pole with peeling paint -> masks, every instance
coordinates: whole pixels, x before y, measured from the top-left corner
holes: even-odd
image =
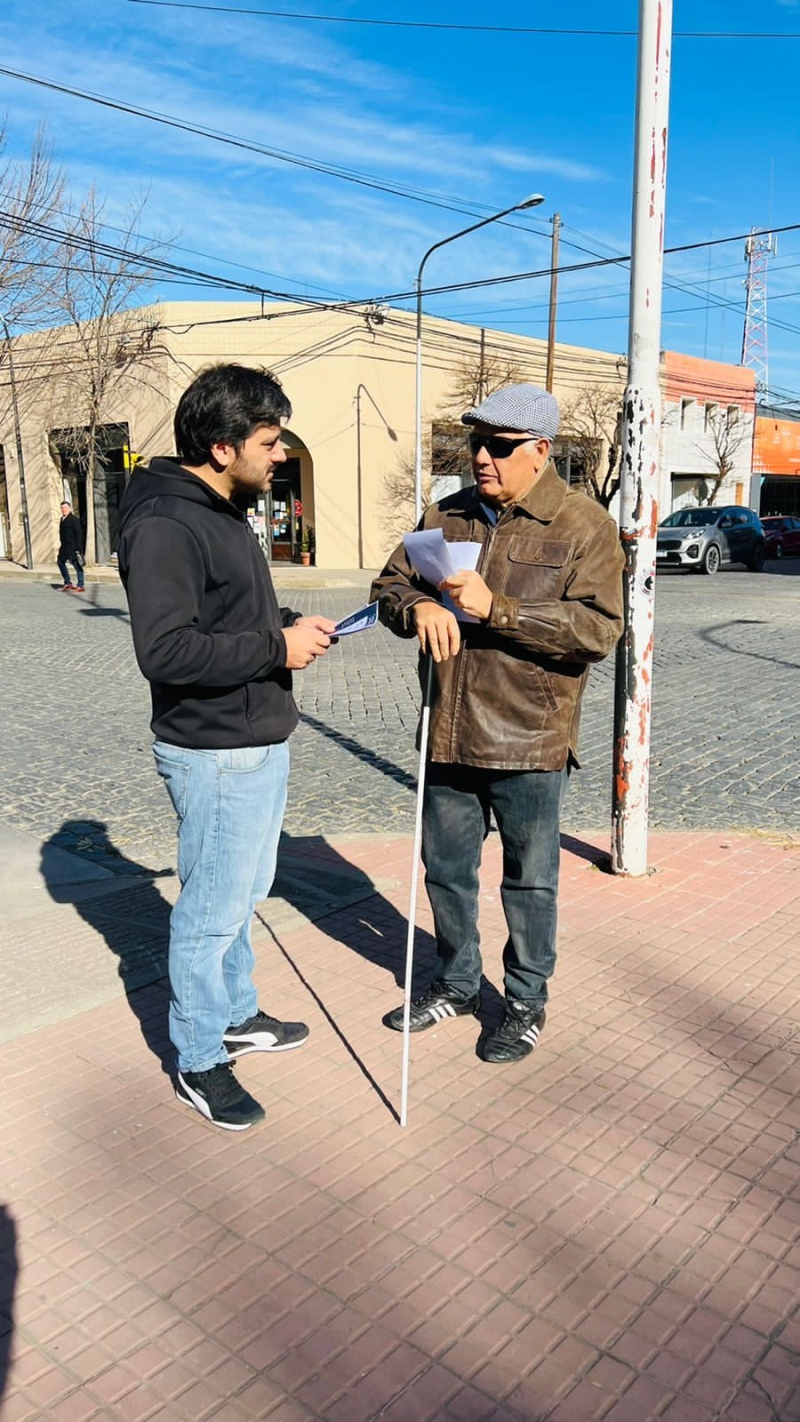
[[[626,560],[624,575],[625,630],[617,650],[615,693],[615,735],[611,864],[615,874],[640,875],[647,871],[647,841],[658,480],[661,403],[659,377],[672,7],[671,0],[640,0],[628,365],[628,379],[623,404],[620,529]]]

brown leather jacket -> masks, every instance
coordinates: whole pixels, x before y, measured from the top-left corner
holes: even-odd
[[[474,485],[428,508],[419,527],[441,527],[447,542],[473,541],[485,544],[477,569],[494,595],[490,618],[479,624],[461,623],[462,645],[457,656],[434,667],[429,753],[431,760],[510,770],[556,770],[577,757],[580,704],[590,664],[610,654],[623,629],[622,571],[624,563],[617,526],[607,511],[584,494],[568,489],[550,461],[525,499],[501,512],[495,527],[490,524]],[[371,596],[380,600],[380,620],[400,637],[416,635],[411,607],[421,600],[439,597],[435,590],[415,574],[400,544],[373,585]]]

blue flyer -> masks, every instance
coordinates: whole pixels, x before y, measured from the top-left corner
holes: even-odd
[[[370,628],[376,624],[378,615],[378,602],[374,602],[347,617],[337,624],[332,635],[338,637],[349,635]]]

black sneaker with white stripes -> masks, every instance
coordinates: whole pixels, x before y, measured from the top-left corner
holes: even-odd
[[[485,1061],[500,1064],[521,1060],[533,1051],[537,1044],[545,1023],[546,1015],[544,1007],[521,1000],[507,998],[505,1011],[501,1025],[489,1034],[482,1045],[481,1055]]]
[[[429,1029],[450,1018],[477,1013],[480,1003],[480,994],[466,995],[458,992],[441,980],[434,980],[426,992],[412,1002],[410,1008],[410,1032],[419,1032]],[[386,1024],[395,1031],[403,1031],[404,1009],[402,1005],[387,1015]]]
[[[230,1065],[223,1063],[201,1072],[179,1071],[175,1085],[176,1098],[196,1110],[215,1125],[227,1130],[244,1131],[265,1118],[265,1110],[238,1082]]]
[[[259,1010],[254,1016],[238,1026],[230,1026],[223,1035],[223,1042],[231,1060],[253,1052],[281,1051],[299,1047],[308,1039],[310,1032],[307,1024],[296,1022],[282,1022]]]

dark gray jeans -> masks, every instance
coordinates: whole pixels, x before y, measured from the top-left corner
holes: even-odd
[[[556,939],[560,812],[569,771],[503,771],[429,762],[423,810],[422,856],[426,871],[426,887],[433,913],[438,950],[435,976],[466,995],[478,992],[482,969],[478,923],[479,870],[483,845],[493,811],[503,848],[501,895],[508,931],[503,955],[505,996],[544,1006],[556,958]]]

